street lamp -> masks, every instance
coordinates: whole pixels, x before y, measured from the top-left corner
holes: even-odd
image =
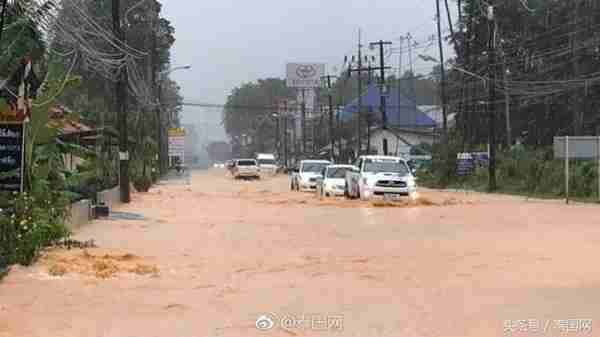
[[[178,70],[184,70],[191,69],[191,65],[186,65],[182,66],[179,66],[163,71],[159,73],[157,100],[156,109],[157,119],[159,154],[159,166],[161,174],[162,175],[166,174],[167,170],[166,166],[167,162],[166,158],[168,158],[168,144],[165,140],[167,139],[167,135],[165,135],[165,130],[161,111],[162,109],[162,84],[165,77],[171,73]],[[166,125],[170,127],[171,119],[170,114]]]
[[[163,81],[166,77],[167,76],[172,73],[179,70],[186,70],[191,69],[191,65],[186,65],[182,66],[178,66],[164,71],[160,73],[159,88],[159,104],[162,104],[162,85]],[[173,118],[171,114],[169,112],[167,123],[168,121],[168,126],[171,126],[171,123]]]
[[[191,65],[182,65],[184,66],[180,66],[174,67],[170,69],[166,70],[162,72],[161,71],[161,75],[167,75],[175,71],[180,70],[186,70],[191,69]]]

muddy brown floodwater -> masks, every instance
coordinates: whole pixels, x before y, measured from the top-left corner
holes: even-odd
[[[506,196],[424,191],[418,201],[395,204],[334,199],[321,200],[308,193],[290,192],[287,176],[255,181],[234,181],[221,170],[194,173],[191,186],[174,184],[160,186],[145,194],[135,194],[131,204],[118,209],[120,217],[96,222],[78,231],[76,240],[94,240],[98,248],[48,251],[35,266],[14,268],[0,284],[0,337],[101,337],[308,336],[442,336],[447,337],[593,335],[600,333],[600,269],[594,267],[595,257],[600,256],[600,207],[592,205],[565,205],[558,201],[538,201]]]

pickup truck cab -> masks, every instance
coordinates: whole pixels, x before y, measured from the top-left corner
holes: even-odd
[[[291,189],[296,191],[307,190],[316,190],[318,178],[322,178],[323,169],[332,164],[326,160],[305,160],[301,161],[298,169],[293,171],[291,177]]]
[[[355,166],[359,168],[359,172],[349,171],[346,174],[346,178],[345,195],[350,198],[356,198],[369,199],[375,196],[382,196],[388,198],[396,198],[413,195],[417,190],[416,180],[412,172],[405,159],[399,157],[383,156],[362,156],[357,159]]]
[[[260,171],[257,163],[255,159],[237,159],[234,164],[233,170],[232,171],[234,178],[238,179],[243,178],[247,178],[260,179]]]

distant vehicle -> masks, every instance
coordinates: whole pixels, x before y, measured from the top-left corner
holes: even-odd
[[[293,170],[291,177],[291,189],[296,191],[307,190],[316,190],[317,182],[318,178],[322,177],[322,170],[332,163],[326,160],[302,160],[300,163],[299,168]]]
[[[235,160],[227,160],[225,164],[225,168],[231,173],[233,173],[233,169],[235,165]]]
[[[346,174],[349,171],[358,172],[359,170],[356,166],[350,165],[329,165],[323,170],[322,177],[317,180],[317,194],[321,196],[337,196],[344,195]]]
[[[258,163],[260,170],[261,174],[269,174],[273,175],[277,173],[278,169],[278,167],[275,156],[272,154],[258,153],[256,159]]]
[[[225,168],[225,164],[221,163],[214,163],[213,166],[215,168]]]
[[[187,166],[183,165],[185,164],[177,163],[175,166],[175,170],[177,174],[177,175],[181,175],[187,171]]]
[[[397,157],[385,156],[360,156],[356,162],[359,172],[348,171],[346,174],[345,191],[345,195],[350,198],[357,198],[368,199],[374,196],[380,196],[397,199],[401,196],[408,196],[417,191],[416,180],[412,172],[405,159]]]
[[[258,165],[255,159],[236,159],[233,170],[233,175],[235,179],[245,178],[260,179],[260,171]]]

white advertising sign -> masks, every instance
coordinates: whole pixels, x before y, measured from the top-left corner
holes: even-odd
[[[174,157],[183,157],[185,152],[185,130],[181,129],[169,129],[169,136],[168,140],[169,146],[169,156]]]
[[[321,86],[321,78],[325,73],[325,64],[319,63],[288,63],[286,68],[287,78],[287,86],[293,88],[315,88]]]

